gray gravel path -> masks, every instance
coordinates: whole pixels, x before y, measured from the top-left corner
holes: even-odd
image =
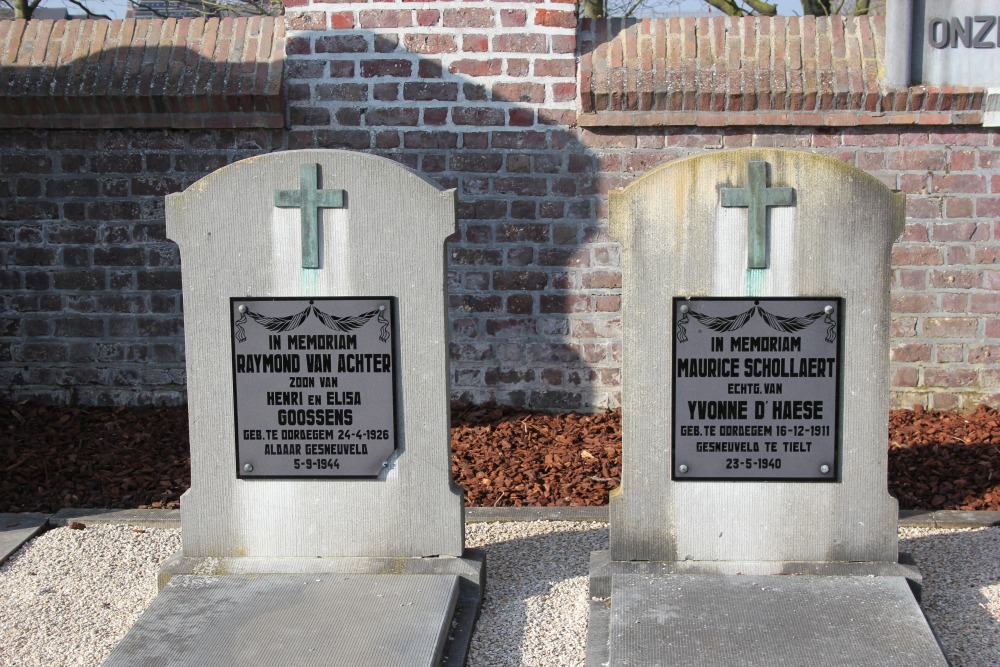
[[[953,667],[995,667],[1000,665],[1000,527],[970,530],[904,528],[900,530],[900,549],[912,554],[920,568],[924,579],[922,604],[950,660]]]
[[[155,576],[159,563],[181,545],[178,529],[135,528],[118,525],[92,525],[83,530],[57,528],[32,540],[0,568],[0,666],[97,666],[155,596]],[[534,666],[583,666],[587,610],[587,568],[590,551],[607,548],[606,523],[532,522],[472,524],[467,527],[467,545],[486,549],[489,581],[487,595],[470,654],[470,667]],[[901,548],[914,554],[925,576],[924,605],[955,667],[992,667],[1000,664],[1000,527],[970,530],[901,528]]]

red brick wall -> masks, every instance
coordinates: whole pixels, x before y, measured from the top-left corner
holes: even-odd
[[[0,133],[0,300],[0,392],[11,397],[82,403],[143,403],[184,401],[183,345],[177,247],[164,239],[163,195],[182,189],[214,169],[251,155],[292,148],[327,147],[369,151],[398,161],[458,191],[460,233],[447,245],[453,397],[553,409],[600,409],[618,403],[620,353],[620,276],[618,246],[607,236],[607,193],[668,160],[707,151],[748,146],[796,147],[837,157],[908,193],[908,227],[893,256],[893,404],[965,409],[981,401],[1000,404],[1000,374],[991,362],[1000,349],[999,297],[1000,154],[995,131],[980,128],[982,90],[882,91],[868,95],[845,93],[831,74],[853,52],[865,76],[877,70],[881,37],[874,30],[871,54],[863,50],[863,28],[812,27],[817,40],[857,35],[860,47],[826,62],[799,47],[797,95],[778,95],[778,65],[763,67],[761,33],[778,54],[777,30],[744,21],[732,32],[707,22],[709,51],[730,42],[759,57],[704,60],[715,74],[688,91],[697,78],[644,76],[645,53],[655,62],[657,31],[670,23],[576,31],[575,4],[548,0],[502,3],[461,1],[357,3],[297,1],[288,5],[283,70],[286,129],[182,130],[213,115],[176,113],[170,129],[99,130],[19,129]],[[577,90],[577,52],[584,95],[606,64],[607,106],[589,113]],[[134,106],[87,121],[124,125],[152,121]],[[750,97],[732,82],[763,79],[771,94]],[[744,62],[756,62],[753,77],[716,76]],[[595,42],[602,29],[622,46]]]
[[[882,84],[885,25],[883,16],[779,17],[714,17],[583,21],[580,33],[579,75],[582,113],[577,121],[583,126],[689,126],[714,127],[750,125],[837,127],[925,124],[981,124],[984,88],[964,86],[915,86],[895,90]]]

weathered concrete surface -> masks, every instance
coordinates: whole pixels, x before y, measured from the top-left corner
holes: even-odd
[[[26,542],[36,535],[46,525],[49,515],[41,513],[0,513],[0,565],[4,562]]]
[[[281,665],[310,666],[340,665],[418,667],[439,666],[459,591],[459,577],[452,575],[227,575],[223,577],[183,574],[173,578],[104,663],[104,667],[149,667],[158,666],[213,667]]]
[[[64,508],[55,513],[49,520],[50,524],[57,526],[65,526],[71,521],[77,521],[87,524],[121,524],[163,528],[181,528],[180,510],[154,509],[74,509]]]
[[[688,575],[614,575],[612,584],[610,628],[610,659],[613,666],[647,665],[697,667],[771,667],[782,665],[805,667],[947,667],[947,661],[903,577],[808,576],[730,576]]]

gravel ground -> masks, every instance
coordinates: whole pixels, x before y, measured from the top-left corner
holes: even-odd
[[[97,666],[154,597],[157,565],[180,546],[179,530],[141,529],[124,526],[89,526],[83,530],[59,528],[38,536],[0,568],[0,666]],[[467,546],[486,549],[489,581],[487,595],[470,654],[469,667],[532,666],[583,666],[587,610],[587,566],[590,551],[608,547],[605,523],[540,522],[472,524],[467,527]],[[1000,664],[1000,527],[972,530],[900,529],[901,549],[913,553],[924,574],[924,604],[954,667],[988,667]]]
[[[173,530],[132,528],[128,526],[90,526],[83,530],[60,528],[49,531],[33,539],[0,568],[0,665],[14,667],[98,666],[156,595],[156,574],[160,563],[180,547],[180,531]]]
[[[904,528],[900,530],[900,550],[912,554],[920,568],[924,579],[923,594],[923,607],[944,647],[953,667],[994,667],[1000,664],[1000,527],[971,530],[955,530]]]

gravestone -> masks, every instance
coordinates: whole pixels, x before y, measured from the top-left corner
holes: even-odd
[[[389,159],[346,151],[310,150],[270,154],[229,165],[167,199],[167,232],[181,247],[192,482],[181,502],[183,551],[161,568],[159,597],[104,664],[111,665],[181,664],[189,665],[273,664],[408,665],[462,664],[481,598],[483,558],[464,549],[464,500],[450,473],[444,242],[455,230],[454,195]]]
[[[872,177],[831,158],[796,151],[749,149],[717,152],[669,163],[610,195],[610,230],[623,249],[623,481],[610,500],[610,550],[592,554],[588,664],[635,665],[945,665],[944,659],[914,596],[920,573],[898,559],[897,504],[887,491],[887,453],[890,248],[904,225],[904,198]]]

